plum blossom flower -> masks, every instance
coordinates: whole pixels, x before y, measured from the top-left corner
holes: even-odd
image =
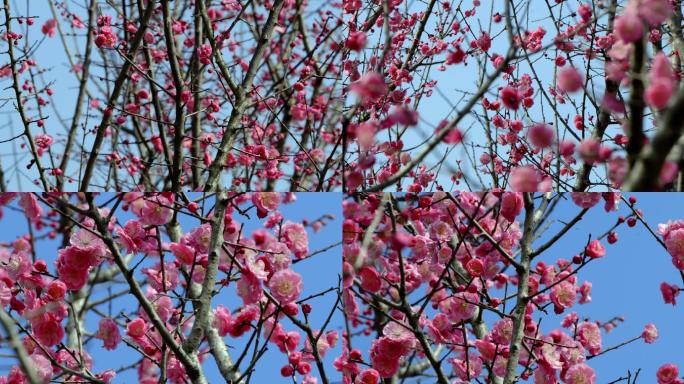
[[[663,297],[665,304],[669,304],[676,305],[676,297],[680,294],[680,289],[677,285],[673,284],[669,284],[663,281],[660,286],[661,293]]]
[[[676,81],[676,77],[668,59],[663,52],[658,52],[653,59],[652,67],[649,73],[649,84],[645,91],[644,97],[647,103],[654,108],[659,109],[666,107],[674,92]]]
[[[553,142],[554,136],[554,132],[551,127],[545,124],[536,124],[529,128],[528,135],[531,144],[536,147],[542,148],[546,148],[550,146]]]
[[[605,256],[605,249],[604,247],[599,240],[595,239],[591,241],[590,241],[586,248],[585,249],[585,253],[588,257],[595,258],[600,258],[604,256]]]
[[[47,36],[51,38],[55,36],[56,32],[56,27],[57,23],[55,19],[48,19],[43,25],[41,29],[41,32]]]
[[[38,203],[37,198],[31,193],[22,193],[19,201],[19,205],[23,208],[28,219],[32,221],[39,219],[43,212],[42,207]]]
[[[372,103],[377,101],[387,94],[388,88],[382,75],[376,72],[368,72],[362,76],[359,80],[351,85],[350,89],[357,95],[360,100]]]
[[[668,363],[663,365],[657,370],[656,375],[658,384],[668,384],[675,383],[679,374],[678,366],[672,363]]]
[[[634,11],[628,10],[615,19],[614,26],[617,35],[624,43],[632,43],[642,38],[644,27],[640,18],[636,15]]]
[[[566,67],[558,72],[557,83],[558,88],[563,92],[570,93],[576,92],[580,90],[584,82],[584,77],[576,68],[572,67]]]
[[[143,224],[150,225],[163,225],[169,222],[174,212],[171,210],[172,202],[164,196],[157,195],[151,198],[146,199],[142,207],[140,219]]]
[[[522,102],[522,96],[516,88],[509,86],[502,88],[500,95],[503,103],[506,108],[513,110],[517,110]]]
[[[590,208],[598,204],[601,198],[601,194],[597,193],[579,192],[574,192],[570,194],[574,203],[580,207],[585,209]]]
[[[110,26],[103,26],[98,33],[95,40],[95,44],[100,48],[111,48],[115,45],[118,40],[117,36],[111,28]]]
[[[577,327],[577,333],[578,339],[586,350],[593,355],[597,354],[601,351],[602,345],[602,340],[600,330],[597,324],[593,322],[588,322],[587,321],[580,323]]]
[[[290,269],[285,269],[274,273],[269,282],[269,287],[273,296],[282,304],[286,304],[295,301],[301,293],[303,286],[302,279],[300,275]]]
[[[104,348],[108,350],[114,350],[118,345],[121,341],[121,337],[118,326],[115,321],[111,318],[107,317],[100,320],[98,329],[95,335],[95,337],[103,341],[104,343]]]
[[[289,221],[282,225],[282,230],[284,241],[287,246],[294,254],[298,258],[302,258],[308,254],[308,236],[306,230],[302,224],[290,222]]]
[[[366,45],[367,41],[367,37],[365,32],[361,31],[353,31],[349,33],[349,37],[345,43],[346,47],[353,51],[361,51]]]
[[[267,213],[273,211],[277,210],[281,202],[281,194],[277,192],[260,192],[252,194],[251,200],[257,209],[258,217],[266,217]]]
[[[594,370],[586,364],[576,364],[571,366],[565,374],[564,382],[567,384],[595,384],[596,380],[596,376]]]
[[[642,333],[642,337],[646,343],[651,344],[655,342],[658,337],[658,331],[655,325],[651,323],[650,323],[645,326],[645,327]]]
[[[127,324],[126,330],[126,334],[132,338],[136,339],[141,338],[145,335],[147,327],[145,320],[141,319],[142,318],[138,318],[131,321]]]

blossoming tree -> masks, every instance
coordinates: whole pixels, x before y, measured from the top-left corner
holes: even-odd
[[[329,48],[342,40],[340,26],[341,14],[331,6],[311,4],[305,1],[214,1],[168,0],[107,2],[88,0],[83,3],[68,1],[9,1],[3,1],[0,70],[3,112],[12,114],[8,122],[3,121],[2,151],[15,156],[3,158],[0,185],[4,190],[31,189],[66,191],[133,190],[137,185],[152,191],[185,189],[215,191],[228,184],[239,190],[303,190],[324,191],[337,188],[341,181],[340,157],[341,138],[334,121],[340,108],[340,50]]]
[[[625,320],[618,313],[611,319],[590,318],[583,314],[582,305],[591,301],[592,282],[585,281],[587,266],[602,263],[607,251],[618,239],[618,233],[638,225],[644,227],[649,240],[664,253],[669,250],[680,270],[684,232],[680,221],[662,225],[659,233],[645,221],[634,196],[627,199],[616,193],[535,194],[510,192],[450,193],[437,192],[433,194],[360,194],[345,200],[343,299],[347,331],[342,337],[344,353],[335,360],[335,368],[344,374],[347,383],[412,382],[509,384],[518,382],[584,384],[598,383],[592,360],[638,341],[654,343],[659,335],[655,324],[645,324],[639,334],[621,335],[622,341],[616,345],[606,345],[602,338]],[[604,228],[591,227],[591,232],[580,236],[583,240],[559,247],[563,238],[574,231],[591,210],[599,210],[601,201],[608,216],[619,209],[626,212]],[[657,370],[656,377],[640,378],[636,367],[624,367],[626,375],[611,382],[636,383],[638,379],[661,384],[682,383],[676,363],[666,362]],[[680,290],[676,285],[664,284],[663,298],[669,304]],[[557,206],[574,203],[578,207],[572,217],[558,216]],[[604,277],[593,285],[607,284]]]
[[[68,194],[6,194],[0,195],[0,202],[4,210],[18,210],[28,219],[29,231],[15,239],[4,238],[0,256],[0,347],[10,352],[12,369],[0,371],[0,382],[9,384],[67,382],[205,383],[210,382],[247,383],[271,369],[277,360],[284,376],[301,383],[328,383],[335,374],[325,356],[336,353],[338,323],[333,318],[339,300],[339,261],[331,263],[340,228],[327,227],[335,218],[328,214],[309,220],[292,221],[283,215],[289,204],[308,204],[305,195],[271,193],[241,194]],[[313,292],[315,278],[299,273],[314,258],[328,258],[323,264],[338,266],[319,273],[327,288]],[[323,249],[310,249],[310,235],[319,236],[319,230],[334,234]],[[117,358],[105,363],[100,348],[118,352]],[[331,195],[328,203],[340,203],[339,198]]]
[[[405,190],[411,192],[460,189],[479,190],[499,188],[530,192],[543,190],[580,191],[682,189],[682,145],[684,92],[680,90],[682,43],[682,2],[670,0],[618,0],[442,1],[430,0],[418,2],[350,0],[342,2],[348,35],[343,66],[349,75],[350,92],[356,95],[341,118],[348,144],[345,148],[345,187],[351,191]]]

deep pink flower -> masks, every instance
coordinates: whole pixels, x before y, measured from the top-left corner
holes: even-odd
[[[502,102],[506,108],[513,110],[517,110],[522,102],[522,97],[516,88],[509,86],[502,88],[500,95]]]
[[[345,46],[349,49],[353,51],[361,51],[366,46],[367,40],[366,33],[362,31],[354,31],[349,33],[349,37],[345,43]]]
[[[585,254],[589,257],[594,258],[600,258],[604,256],[605,256],[605,249],[604,247],[599,240],[595,239],[591,241],[590,241],[585,250]]]
[[[51,38],[55,36],[56,32],[56,27],[57,23],[55,19],[48,19],[43,25],[41,29],[42,33],[46,35]]]
[[[98,33],[95,40],[95,44],[100,48],[112,48],[117,43],[118,39],[117,35],[113,32],[110,26],[103,26]]]
[[[500,212],[503,217],[507,220],[513,222],[515,219],[522,211],[524,203],[523,198],[521,193],[515,192],[504,192],[501,198]]]
[[[378,384],[380,381],[380,376],[377,370],[371,368],[363,371],[358,375],[355,384]]]
[[[362,268],[357,272],[361,281],[361,287],[366,291],[374,293],[379,291],[382,285],[382,281],[379,274],[375,268],[370,266],[367,266]]]
[[[661,366],[657,371],[656,375],[658,384],[669,384],[673,383],[677,380],[679,373],[677,365],[672,363],[668,363]]]
[[[285,269],[274,273],[269,282],[269,287],[273,296],[282,304],[286,304],[295,301],[301,293],[303,286],[302,279],[300,275],[290,269]]]
[[[198,57],[201,63],[205,65],[209,65],[211,62],[211,58],[213,50],[212,49],[210,44],[205,43],[198,48]]]
[[[574,305],[576,298],[577,294],[577,290],[575,285],[571,283],[566,280],[554,286],[550,296],[551,300],[554,304],[557,313],[562,313],[564,309],[570,308]]]
[[[95,337],[103,341],[104,343],[104,348],[108,350],[114,350],[118,345],[121,341],[121,337],[118,326],[115,321],[111,318],[107,317],[100,320],[98,329],[95,335]]]
[[[187,265],[192,265],[195,260],[195,250],[191,247],[185,244],[181,243],[169,243],[169,249],[177,259],[180,263]]]
[[[46,347],[50,347],[59,344],[63,338],[65,333],[60,321],[52,314],[48,312],[47,316],[43,316],[33,323],[33,332],[37,340]]]
[[[648,105],[656,109],[662,109],[666,107],[674,92],[674,85],[671,81],[657,79],[659,80],[651,81],[645,91],[644,98]]]
[[[661,293],[663,297],[665,304],[669,304],[676,305],[676,297],[680,294],[680,290],[678,286],[674,284],[670,284],[663,282],[660,286]]]
[[[132,338],[136,339],[141,338],[145,335],[147,326],[145,320],[141,319],[142,318],[138,318],[131,321],[127,324],[126,330],[126,334]]]
[[[47,150],[52,144],[54,140],[53,140],[52,136],[45,134],[38,134],[34,139],[34,141],[36,145],[36,151],[40,157],[41,156],[42,156],[45,150]]]

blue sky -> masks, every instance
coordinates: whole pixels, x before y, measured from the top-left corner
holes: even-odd
[[[605,321],[617,316],[623,316],[626,320],[609,334],[603,333],[603,349],[608,348],[639,335],[647,323],[655,323],[661,335],[655,344],[647,344],[640,340],[619,349],[593,359],[588,362],[597,372],[597,383],[606,383],[626,375],[628,369],[634,372],[641,367],[639,384],[655,382],[655,372],[663,363],[674,362],[684,369],[684,359],[680,352],[684,339],[684,330],[681,325],[684,318],[684,309],[681,303],[675,307],[663,303],[659,288],[660,283],[665,281],[683,286],[678,272],[672,265],[670,257],[642,225],[630,229],[625,225],[618,230],[619,240],[615,245],[609,245],[604,241],[607,251],[606,256],[587,265],[579,274],[578,282],[589,281],[593,283],[591,303],[573,306],[580,318]],[[628,215],[630,211],[623,203],[619,211],[606,214],[601,204],[595,207],[561,240],[543,254],[539,259],[552,263],[560,257],[569,259],[584,248],[589,234],[600,235],[613,225],[619,215]],[[657,229],[657,224],[684,217],[684,194],[662,193],[638,193],[637,207],[643,209],[645,220]],[[553,217],[557,221],[536,244],[540,244],[560,228],[559,221],[568,222],[581,210],[567,196],[567,200],[559,204]],[[545,333],[560,327],[561,316],[554,315],[551,307],[549,316],[545,317],[541,325]],[[364,350],[366,359],[370,338],[355,338],[354,347]]]
[[[325,213],[335,215],[335,220],[331,221],[317,234],[308,229],[310,251],[321,249],[341,241],[341,195],[336,193],[297,193],[297,202],[281,206],[281,211],[286,220],[299,221],[303,219],[315,220]],[[328,251],[294,265],[293,269],[302,275],[304,282],[304,288],[301,297],[317,293],[332,287],[336,287],[341,269],[341,248],[337,246]],[[135,362],[139,354],[122,343],[117,350],[109,351],[101,348],[102,342],[94,339],[86,350],[93,356],[95,373],[111,368],[115,369]],[[281,382],[285,379],[279,375],[280,367],[286,363],[286,358],[274,344],[269,344],[269,349],[257,365],[252,379],[252,383]],[[26,233],[26,220],[22,211],[4,208],[4,216],[0,222],[1,229],[0,243],[11,242],[18,236]],[[312,328],[317,329],[324,323],[325,319],[335,302],[335,293],[330,293],[322,297],[309,301],[314,309],[310,317]],[[60,242],[42,240],[37,243],[37,256],[46,260],[54,272],[52,264],[56,257],[56,249]],[[234,288],[229,287],[214,299],[213,305],[222,304],[233,310],[241,305],[242,301],[236,294]],[[135,300],[130,296],[116,301],[112,309],[114,316],[123,309],[127,313],[137,310]],[[325,360],[327,376],[334,382],[340,377],[332,368],[332,361],[340,352],[340,343],[336,348],[329,350]],[[226,336],[226,340],[232,358],[236,360],[239,351],[246,341],[246,337],[235,339]],[[255,229],[261,227],[263,220],[257,220],[253,210],[249,212],[252,219],[236,218],[245,224],[245,231],[248,235]],[[213,360],[210,357],[204,365],[209,382],[222,382]],[[137,373],[133,370],[116,377],[115,383],[128,383],[137,381]],[[92,316],[87,319],[86,330],[95,333],[100,317]],[[6,358],[0,358],[0,375],[5,375],[14,362]],[[327,330],[340,330],[341,324],[339,317],[334,317]],[[107,295],[106,286],[99,286],[95,291],[93,299]],[[196,226],[194,220],[181,219],[181,225],[186,230]],[[121,211],[118,216],[122,222],[132,218],[131,214]],[[124,284],[118,284],[112,287],[112,292],[118,292],[124,289]],[[284,321],[285,330],[295,330],[288,321]],[[98,308],[106,313],[108,309],[107,304]],[[316,368],[312,365],[312,373],[318,374]],[[103,196],[102,201],[110,196]]]

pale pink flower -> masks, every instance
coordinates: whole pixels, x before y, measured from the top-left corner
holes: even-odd
[[[557,86],[562,92],[571,93],[579,91],[582,87],[584,82],[584,77],[576,68],[572,67],[567,67],[558,71],[557,82]]]
[[[111,318],[107,317],[100,320],[98,329],[95,335],[96,338],[101,340],[105,343],[103,345],[105,349],[110,350],[114,350],[118,345],[121,341],[121,337],[118,326],[115,321]]]
[[[655,342],[658,337],[658,331],[655,325],[651,323],[650,323],[645,326],[645,327],[641,335],[645,342],[651,344]]]
[[[286,304],[295,301],[301,293],[303,286],[301,275],[289,269],[284,269],[273,274],[269,282],[269,287],[273,296],[282,304]]]
[[[442,301],[439,306],[440,310],[447,315],[448,318],[455,323],[472,318],[477,308],[477,303],[479,303],[479,298],[476,293],[460,292]]]
[[[143,224],[148,225],[163,225],[169,222],[173,216],[173,212],[170,207],[174,206],[171,201],[165,197],[160,195],[147,199],[142,207],[140,219]]]
[[[541,148],[545,148],[550,147],[552,143],[555,135],[553,129],[549,126],[545,124],[536,124],[529,128],[528,133],[528,138],[533,146]]]
[[[577,294],[576,286],[566,280],[554,286],[550,296],[551,300],[555,306],[557,313],[560,313],[565,309],[569,308],[573,306],[575,302]]]
[[[601,193],[579,192],[574,192],[570,194],[573,201],[577,205],[582,208],[590,208],[598,204],[601,199]]]
[[[29,220],[34,221],[40,218],[43,212],[42,207],[38,203],[37,199],[33,193],[22,193],[20,197],[19,204],[24,210],[26,215]]]
[[[565,374],[564,379],[565,384],[596,384],[596,376],[594,370],[586,364],[575,364],[569,368]]]
[[[587,321],[580,323],[577,327],[577,337],[580,342],[587,350],[590,354],[594,355],[598,354],[601,350],[602,346],[602,339],[601,335],[600,330],[597,324],[593,322],[588,322]]]
[[[636,0],[635,3],[638,4],[638,14],[643,19],[651,26],[655,26],[660,24],[667,20],[672,13],[672,8],[669,0]]]
[[[513,191],[520,192],[537,192],[539,189],[539,185],[542,181],[542,177],[539,171],[529,164],[524,166],[521,166],[511,169],[510,178],[510,186]]]
[[[30,356],[31,360],[31,364],[33,367],[35,372],[43,383],[49,383],[54,373],[51,361],[40,353],[34,353]]]
[[[357,82],[351,84],[350,89],[357,95],[360,100],[370,102],[372,103],[377,101],[388,93],[388,88],[382,75],[376,72],[368,72],[361,77]]]
[[[284,241],[287,246],[297,258],[302,258],[308,254],[308,236],[306,230],[302,224],[290,222],[289,221],[282,225],[282,230]]]
[[[640,18],[632,10],[627,10],[615,19],[614,26],[617,35],[624,43],[632,43],[642,38],[644,27]]]
[[[216,328],[220,336],[224,336],[228,334],[232,319],[232,316],[230,311],[222,305],[218,305],[214,312],[214,316],[212,324],[213,327]]]
[[[267,212],[273,211],[277,210],[279,205],[281,202],[281,194],[277,192],[258,192],[252,194],[251,200],[256,207],[258,211]]]
[[[242,297],[244,305],[255,304],[260,300],[262,296],[262,290],[261,281],[252,273],[248,271],[243,271],[240,278],[237,283],[237,290],[238,296]]]

